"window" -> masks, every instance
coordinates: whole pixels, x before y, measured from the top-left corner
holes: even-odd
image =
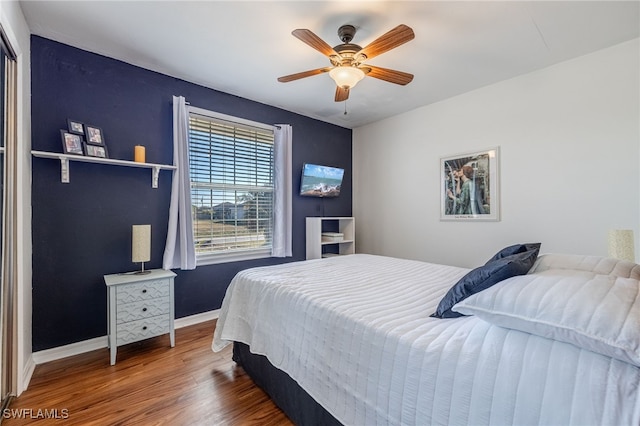
[[[199,264],[269,256],[271,252],[273,229],[274,170],[274,134],[272,126],[243,120],[190,107],[189,117],[189,156],[193,227],[195,249]]]

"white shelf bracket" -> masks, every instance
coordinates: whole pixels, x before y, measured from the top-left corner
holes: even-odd
[[[155,165],[152,169],[152,188],[158,188],[158,180],[160,169],[160,167],[156,166]]]
[[[60,157],[61,167],[61,182],[64,183],[68,183],[70,182],[69,169],[69,162],[68,158]]]

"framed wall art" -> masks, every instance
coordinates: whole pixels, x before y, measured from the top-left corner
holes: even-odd
[[[460,154],[441,158],[440,163],[441,185],[441,220],[466,221],[500,221],[499,212],[499,147],[479,151]]]
[[[103,158],[109,158],[107,149],[105,145],[96,145],[85,143],[85,148],[86,154],[87,156]]]
[[[82,139],[80,135],[72,133],[66,130],[60,129],[63,148],[63,153],[67,154],[84,155]]]
[[[100,145],[104,145],[105,143],[103,132],[101,128],[90,125],[85,125],[85,134],[87,143],[97,144]]]
[[[76,120],[70,119],[67,120],[68,126],[68,131],[71,133],[84,136],[85,132],[84,131],[84,125],[83,123]]]

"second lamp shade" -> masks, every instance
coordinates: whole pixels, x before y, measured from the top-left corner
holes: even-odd
[[[608,235],[609,251],[609,256],[616,258],[635,262],[634,243],[634,237],[633,230],[618,229],[616,230],[610,230]]]

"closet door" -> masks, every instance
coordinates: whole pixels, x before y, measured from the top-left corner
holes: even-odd
[[[1,408],[5,408],[16,391],[16,314],[15,310],[16,300],[15,257],[16,239],[15,215],[16,209],[15,174],[17,137],[16,139],[17,123],[16,119],[17,107],[16,101],[17,91],[17,67],[16,58],[4,32],[0,26],[0,176],[0,285],[0,388]]]

